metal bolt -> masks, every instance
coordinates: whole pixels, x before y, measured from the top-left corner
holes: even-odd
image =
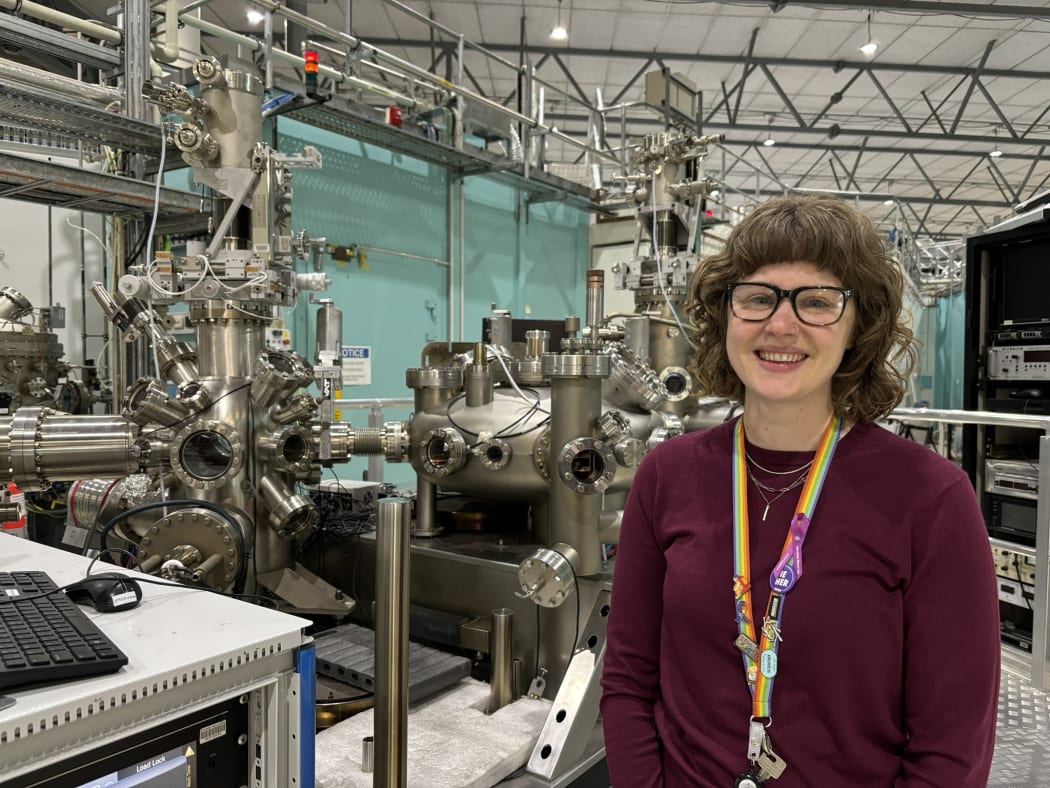
[[[237,741],[238,745],[242,745],[242,746],[246,743],[248,738],[246,734],[242,734],[238,737]]]

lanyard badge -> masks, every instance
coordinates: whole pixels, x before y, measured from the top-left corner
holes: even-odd
[[[778,648],[783,639],[782,630],[783,610],[786,597],[803,575],[803,547],[821,491],[843,427],[843,418],[834,415],[825,430],[805,482],[778,561],[769,576],[770,596],[761,628],[756,626],[751,597],[750,538],[747,498],[747,473],[743,419],[738,420],[734,435],[733,480],[734,502],[734,562],[733,589],[739,634],[734,644],[742,653],[746,679],[752,698],[752,715],[749,727],[748,758],[751,768],[746,776],[760,786],[764,780],[778,778],[787,766],[773,751],[766,728],[771,720],[771,694],[778,667]]]

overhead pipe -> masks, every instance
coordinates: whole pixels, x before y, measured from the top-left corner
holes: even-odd
[[[165,0],[164,7],[165,40],[163,44],[156,42],[151,43],[151,53],[156,60],[170,64],[179,59],[180,51],[178,40],[179,18],[178,0]]]
[[[115,46],[122,46],[124,39],[123,32],[119,29],[58,11],[30,0],[0,0],[0,9],[8,10],[84,34],[84,35]]]
[[[0,57],[0,78],[6,77],[27,84],[61,93],[63,95],[106,105],[116,102],[123,103],[125,94],[122,90],[96,85],[57,75],[29,66],[16,63]],[[1,4],[9,0],[0,0]]]
[[[550,133],[568,143],[586,148],[587,146],[562,134],[555,129],[543,127],[531,118],[508,109],[500,103],[468,90],[459,85],[455,86],[424,68],[385,52],[348,33],[342,32],[290,9],[275,0],[252,0],[255,4],[266,10],[280,15],[287,19],[315,32],[332,37],[349,46],[356,47],[364,46],[374,55],[399,67],[404,71],[415,75],[446,90],[455,89],[456,93],[468,101],[486,106],[507,116],[509,120],[525,123],[543,133]],[[617,163],[616,159],[603,152],[598,152]]]

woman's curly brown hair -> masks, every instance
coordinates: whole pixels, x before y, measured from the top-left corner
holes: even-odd
[[[794,195],[774,199],[759,206],[732,230],[722,253],[702,260],[690,284],[690,301],[687,307],[692,320],[692,338],[697,349],[691,366],[703,394],[744,400],[744,387],[731,366],[726,349],[728,313],[727,287],[770,263],[809,262],[835,275],[854,295],[856,315],[852,348],[848,349],[832,381],[832,401],[835,412],[867,423],[888,415],[904,396],[906,379],[916,360],[915,339],[902,314],[903,276],[896,261],[889,256],[871,220],[841,200],[829,195]]]

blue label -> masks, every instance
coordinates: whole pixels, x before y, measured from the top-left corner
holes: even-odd
[[[763,676],[767,678],[771,678],[775,676],[777,672],[777,654],[773,650],[767,649],[761,653],[761,663],[760,668]]]
[[[370,356],[370,347],[344,347],[342,349],[342,357],[350,359],[368,359]]]

